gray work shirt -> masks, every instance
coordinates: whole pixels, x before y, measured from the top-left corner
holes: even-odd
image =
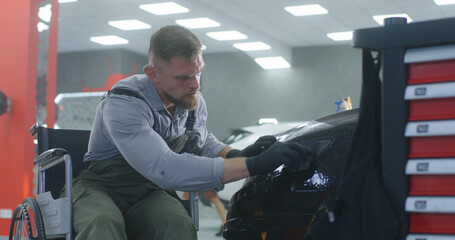
[[[152,81],[144,74],[132,76],[118,82],[113,88],[126,88],[139,94],[145,101],[131,96],[116,94],[106,95],[103,100],[99,103],[94,120],[88,147],[88,151],[85,155],[84,161],[93,161],[106,159],[121,154],[132,167],[142,175],[162,188],[168,190],[197,191],[213,189],[219,191],[225,187],[221,182],[223,174],[223,158],[217,156],[220,151],[228,146],[220,142],[206,127],[207,112],[205,100],[199,91],[199,103],[195,111],[195,121],[192,134],[189,140],[189,147],[192,153],[184,153],[178,154],[172,151],[166,143],[184,134],[186,121],[189,111],[176,107],[174,114],[170,114],[159,96]]]

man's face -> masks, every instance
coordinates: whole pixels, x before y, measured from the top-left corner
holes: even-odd
[[[174,57],[168,62],[159,59],[155,61],[154,65],[155,71],[155,79],[152,79],[157,87],[157,90],[166,106],[172,103],[176,106],[186,109],[194,109],[198,103],[197,93],[200,88],[200,79],[201,73],[205,65],[202,58],[202,54],[199,54],[190,59],[179,57]]]

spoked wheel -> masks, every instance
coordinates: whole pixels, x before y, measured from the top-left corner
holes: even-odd
[[[26,198],[22,204],[25,208],[26,209],[29,216],[32,234],[31,235],[33,240],[45,240],[45,230],[44,223],[41,212],[39,206],[37,202],[34,198],[30,197]]]
[[[28,213],[27,212],[22,204],[19,204],[15,209],[13,215],[10,229],[9,240],[28,240],[30,235],[31,229]]]
[[[38,205],[35,199],[29,197],[25,199],[23,203],[18,205],[15,210],[13,216],[11,224],[10,231],[9,240],[45,240],[45,234],[44,225],[41,213]]]

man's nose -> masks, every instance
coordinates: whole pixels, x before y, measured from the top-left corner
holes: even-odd
[[[190,78],[189,81],[189,87],[193,89],[199,89],[200,85],[200,77],[196,76],[194,76]]]

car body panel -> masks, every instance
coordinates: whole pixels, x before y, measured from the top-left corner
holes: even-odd
[[[238,129],[233,129],[231,135],[222,141],[224,142],[232,147],[232,148],[241,150],[247,147],[252,144],[260,137],[266,135],[276,135],[284,132],[295,127],[300,126],[307,122],[279,122],[276,124],[263,124],[243,127]],[[239,190],[243,186],[244,179],[226,184],[224,189],[216,194],[220,199],[226,203],[229,202],[235,192]]]
[[[285,166],[280,167],[270,174],[250,177],[247,182],[232,198],[229,205],[227,220],[222,235],[227,239],[303,239],[306,228],[313,218],[321,203],[330,191],[337,185],[345,159],[358,119],[358,109],[335,114],[309,122],[277,136],[278,141],[289,142],[299,142],[308,146],[313,142],[315,151],[312,167],[304,171],[297,169],[289,169]]]

